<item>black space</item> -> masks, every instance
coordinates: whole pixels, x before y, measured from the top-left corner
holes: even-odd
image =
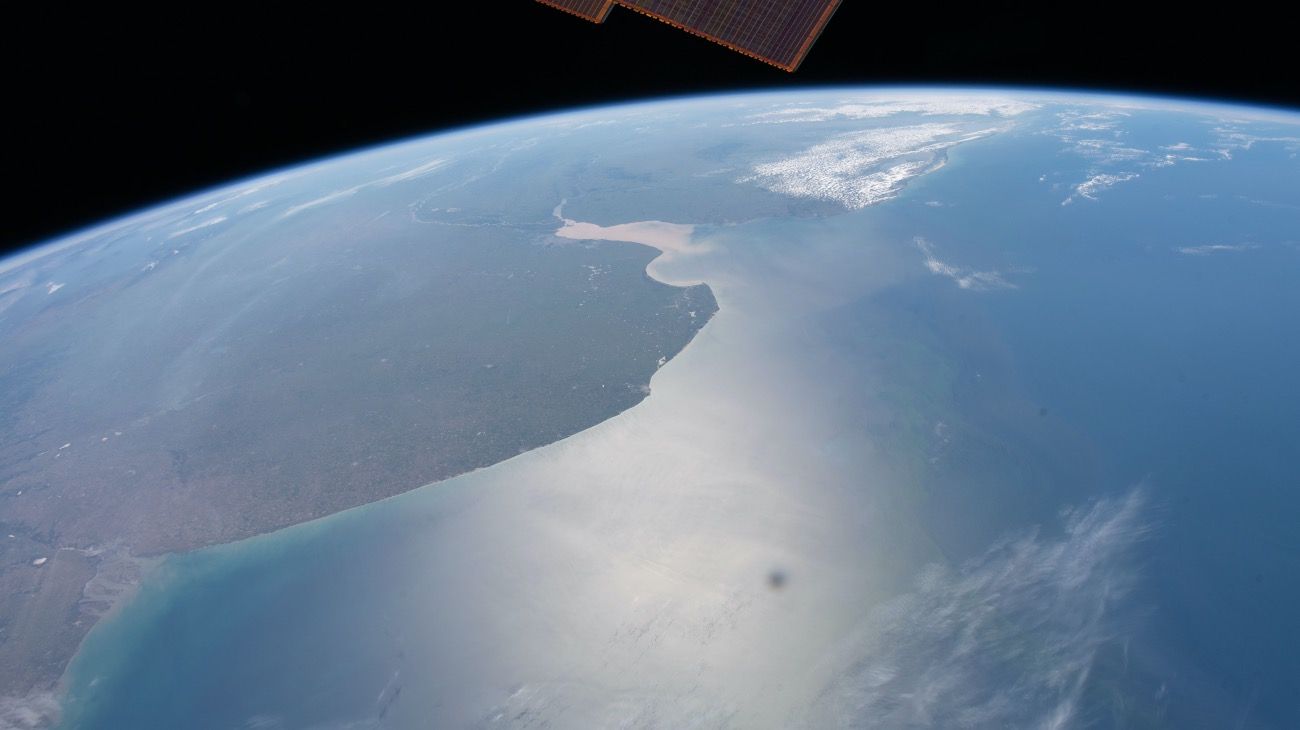
[[[888,5],[864,0],[846,0],[799,71],[787,74],[618,7],[600,27],[525,0],[467,0],[464,10],[437,1],[400,10],[375,4],[272,10],[267,6],[188,6],[158,14],[111,7],[90,14],[59,4],[30,19],[9,19],[0,33],[0,73],[4,82],[6,212],[0,251],[19,247],[203,187],[328,153],[465,124],[572,106],[646,97],[754,88],[828,84],[913,83],[1013,84],[1144,91],[1300,107],[1291,25],[1269,15],[1263,3],[1238,3],[1209,14],[1174,5],[1017,2]]]

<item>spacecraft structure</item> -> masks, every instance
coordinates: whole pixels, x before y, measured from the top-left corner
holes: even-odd
[[[839,5],[841,0],[537,0],[542,3],[597,23],[602,23],[614,5],[623,6],[756,59],[790,72],[797,69]]]

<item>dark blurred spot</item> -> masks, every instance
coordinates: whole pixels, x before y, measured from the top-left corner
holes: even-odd
[[[785,585],[787,581],[787,577],[784,571],[777,569],[779,570],[772,570],[768,575],[767,580],[769,587],[773,590],[781,590]]]
[[[1048,409],[1045,407],[1040,407],[1038,410],[1038,414],[1041,418],[1048,414]]]

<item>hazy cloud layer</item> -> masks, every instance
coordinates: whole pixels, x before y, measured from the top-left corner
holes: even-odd
[[[58,702],[53,694],[48,692],[33,692],[24,697],[0,697],[0,730],[31,730],[52,727],[58,723],[60,715]]]

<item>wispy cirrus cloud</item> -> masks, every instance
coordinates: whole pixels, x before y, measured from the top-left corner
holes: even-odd
[[[1282,145],[1293,157],[1300,152],[1300,136],[1271,134],[1248,130],[1251,122],[1226,122],[1212,128],[1216,136],[1216,148],[1214,152],[1224,159],[1232,159],[1235,153],[1252,149],[1257,143],[1274,143]]]
[[[443,168],[448,161],[440,158],[436,158],[404,171],[346,188],[334,191],[314,199],[289,207],[281,214],[280,218],[286,218],[306,210],[328,204],[354,195],[362,190],[373,187],[385,187],[398,183],[416,179],[424,176]]]
[[[279,218],[286,218],[295,215],[303,211],[337,201],[355,194],[366,186],[362,185],[350,188],[334,191],[314,199],[286,208]]]
[[[975,291],[1016,288],[1015,284],[1008,281],[998,271],[979,271],[958,267],[940,260],[935,253],[933,245],[923,238],[918,236],[914,240],[915,245],[921,250],[924,256],[924,264],[931,273],[952,279],[960,288]]]
[[[175,230],[168,235],[169,239],[175,238],[206,228],[225,222],[228,216],[223,215],[219,215],[197,223]]]
[[[447,159],[436,158],[422,164],[404,171],[377,180],[370,184],[376,186],[386,186],[415,179],[429,174],[440,169],[448,164]]]
[[[1260,248],[1259,244],[1253,243],[1238,243],[1236,244],[1209,244],[1193,246],[1181,247],[1174,249],[1180,254],[1196,256],[1206,256],[1221,253],[1237,253]]]
[[[1139,574],[1132,558],[1133,547],[1151,531],[1144,515],[1145,492],[1139,488],[1066,513],[1062,532],[1051,536],[1037,529],[1001,540],[982,555],[955,569],[934,564],[921,573],[912,592],[891,601],[871,615],[845,651],[852,658],[808,711],[807,725],[815,727],[1072,728],[1080,718],[1083,694],[1100,649],[1123,638],[1126,629],[1122,607]]]

